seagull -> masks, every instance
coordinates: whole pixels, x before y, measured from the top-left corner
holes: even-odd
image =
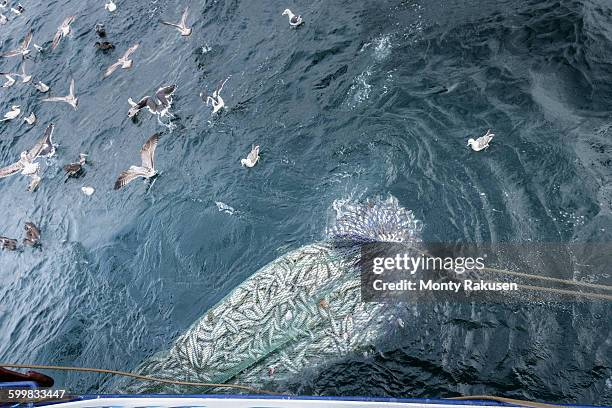
[[[14,85],[16,81],[13,76],[15,74],[9,73],[0,73],[0,75],[4,76],[6,78],[6,82],[2,85],[3,88],[7,88],[12,86]]]
[[[30,30],[23,39],[17,49],[0,54],[0,58],[1,57],[7,58],[22,55],[20,56],[24,57],[30,52],[29,48],[32,38],[32,31]]]
[[[175,24],[176,23],[165,22],[167,21],[161,21],[162,24],[170,26],[177,28],[181,36],[189,36],[193,29],[187,26],[188,6],[183,13],[180,22]]]
[[[19,3],[15,8],[11,8],[11,10],[14,14],[19,15],[21,15],[25,10],[25,8]]]
[[[129,59],[130,55],[138,49],[139,45],[138,43],[128,49],[122,57],[118,59],[118,61],[113,64],[108,68],[104,74],[104,77],[107,77],[113,73],[114,71],[120,67],[124,69],[132,68],[133,60]]]
[[[0,13],[0,25],[5,25],[8,21],[7,17],[4,14]]]
[[[5,114],[3,119],[0,119],[0,122],[8,121],[17,118],[21,113],[20,105],[12,105],[10,111],[6,113]]]
[[[64,170],[66,174],[67,178],[66,178],[65,182],[67,182],[69,178],[78,178],[83,175],[84,171],[83,167],[86,163],[87,154],[80,153],[79,157],[79,161],[75,163],[71,163],[64,166]]]
[[[105,9],[109,11],[110,12],[114,12],[117,8],[116,4],[112,1],[114,0],[109,0],[105,5]]]
[[[102,41],[104,42],[97,42],[93,45],[97,48],[103,51],[106,51],[115,48],[113,44],[107,41]]]
[[[26,246],[37,247],[40,243],[40,238],[41,232],[39,228],[35,224],[31,222],[27,222],[25,225],[26,237],[23,241],[23,244]]]
[[[1,236],[0,237],[0,246],[3,250],[14,251],[16,250],[17,246],[17,240]]]
[[[160,134],[156,133],[149,138],[143,146],[140,153],[142,164],[141,166],[132,166],[127,170],[121,173],[114,186],[114,190],[118,190],[137,178],[141,177],[148,179],[154,177],[157,173],[154,167],[154,156],[156,147],[160,138]]]
[[[89,186],[84,186],[80,188],[82,189],[81,190],[85,195],[90,196],[94,194],[95,190],[93,187]]]
[[[48,92],[49,90],[49,86],[40,81],[38,83],[34,84],[34,86],[39,92],[44,93]]]
[[[475,140],[471,137],[468,141],[468,146],[471,146],[472,150],[476,151],[480,151],[489,147],[489,143],[495,135],[494,133],[491,133],[491,130],[488,130],[486,134],[480,137]]]
[[[95,27],[96,34],[101,38],[105,38],[106,36],[106,31],[103,23],[97,23]]]
[[[167,86],[160,87],[155,93],[154,97],[149,96],[145,96],[135,103],[131,98],[128,98],[128,102],[131,106],[128,112],[128,117],[132,118],[142,109],[146,107],[150,113],[163,117],[170,112],[168,112],[172,104],[172,96],[176,89],[176,85],[172,84]]]
[[[31,81],[32,77],[32,75],[30,75],[26,74],[25,69],[25,59],[21,64],[21,73],[19,74],[14,74],[20,77],[22,81],[22,83],[27,83]]]
[[[302,16],[298,15],[297,16],[289,9],[285,9],[282,15],[287,15],[289,19],[289,22],[292,27],[296,27],[300,26],[303,22]]]
[[[25,122],[29,125],[33,125],[36,121],[37,119],[33,111],[28,117],[24,118],[24,122]]]
[[[224,108],[225,104],[223,99],[220,94],[225,84],[229,78],[229,77],[213,92],[212,96],[207,96],[206,101],[207,106],[211,103],[213,107],[213,114],[217,113],[220,109]]]
[[[70,24],[75,20],[76,16],[73,15],[66,18],[59,27],[53,39],[52,46],[53,51],[60,43],[61,39],[69,35],[70,31]]]
[[[39,170],[40,164],[35,161],[40,157],[48,157],[54,153],[55,149],[51,141],[51,136],[55,125],[50,124],[47,128],[43,136],[34,146],[31,150],[21,152],[19,161],[6,167],[0,169],[0,178],[4,178],[19,173],[32,178],[27,190],[31,192],[35,190],[41,181],[41,177],[39,175]]]
[[[48,102],[64,102],[72,106],[76,111],[78,104],[78,99],[75,95],[75,84],[74,79],[72,79],[70,85],[69,91],[69,95],[62,97],[49,97],[41,100]]]
[[[246,167],[251,168],[255,166],[259,159],[259,152],[260,148],[259,145],[253,145],[251,150],[248,155],[246,159],[241,159],[241,165]]]
[[[0,8],[4,9],[5,8],[8,6],[8,0],[1,0],[0,3]]]

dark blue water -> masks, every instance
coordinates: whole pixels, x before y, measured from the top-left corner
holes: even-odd
[[[48,47],[58,25],[69,13],[77,16],[72,33],[54,52],[32,53],[25,68],[59,95],[67,94],[69,79],[75,78],[79,109],[40,102],[41,94],[25,83],[0,89],[2,113],[14,103],[39,117],[33,128],[18,120],[0,124],[0,164],[9,165],[41,136],[48,123],[54,122],[58,153],[44,165],[44,180],[35,194],[24,191],[28,181],[20,176],[0,180],[0,236],[21,237],[25,221],[33,221],[42,228],[43,249],[0,253],[0,361],[59,364],[131,370],[148,355],[165,348],[183,330],[254,271],[293,248],[322,239],[333,200],[392,193],[424,222],[424,240],[450,242],[610,242],[612,230],[612,3],[606,0],[560,1],[477,0],[336,2],[224,1],[119,1],[116,13],[105,12],[101,1],[70,0],[45,2],[23,1],[26,12],[0,28],[1,50],[13,49],[31,27],[35,43]],[[374,354],[340,361],[324,371],[304,373],[289,389],[307,394],[429,397],[484,393],[562,402],[612,404],[612,310],[609,303],[586,302],[552,305],[529,298],[523,306],[454,308],[452,312],[422,308]],[[173,130],[162,126],[145,111],[135,123],[127,118],[128,97],[137,99],[168,83],[176,83]],[[161,174],[150,188],[138,180],[119,192],[111,190],[118,173],[139,160],[138,152],[147,137],[162,130],[156,165]],[[113,379],[104,376],[53,373],[60,385],[78,393],[112,389]],[[230,76],[222,93],[228,109],[214,118],[199,96]],[[80,152],[90,154],[86,177],[65,183],[61,166],[77,159]],[[140,42],[131,70],[119,70],[103,81],[101,73],[135,42]],[[187,4],[194,33],[185,39],[158,19],[177,20]],[[466,148],[467,140],[491,128],[497,134],[489,150],[477,154]],[[586,267],[567,277],[610,285],[610,269],[593,271]],[[94,48],[96,23],[103,23],[116,49],[106,55]],[[249,171],[239,165],[254,142],[261,146],[261,162]],[[290,29],[282,11],[288,6],[303,15],[306,24],[298,30]],[[18,58],[0,60],[1,71],[17,71]],[[87,198],[79,188],[93,185],[96,194]],[[219,203],[234,208],[220,212]]]

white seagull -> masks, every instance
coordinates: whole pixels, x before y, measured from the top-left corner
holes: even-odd
[[[14,74],[10,73],[0,73],[0,75],[4,76],[6,80],[6,81],[2,86],[3,88],[7,88],[12,86],[14,85],[16,81],[14,77],[13,78]]]
[[[495,135],[494,133],[491,133],[491,130],[488,130],[486,134],[476,139],[470,138],[467,145],[471,147],[473,151],[480,151],[489,147],[489,144],[492,139]]]
[[[105,5],[105,9],[109,11],[110,12],[114,12],[117,8],[116,4],[112,1],[114,0],[109,0]]]
[[[187,24],[188,10],[188,6],[184,11],[181,18],[180,22],[175,24],[176,23],[165,22],[167,21],[161,21],[162,24],[170,26],[177,28],[181,36],[188,36],[192,33],[192,28],[188,27]]]
[[[52,46],[53,51],[59,44],[62,38],[67,37],[70,33],[70,24],[77,18],[73,15],[66,18],[58,28],[56,33],[53,39]]]
[[[246,159],[241,159],[241,165],[246,167],[251,168],[255,166],[259,159],[259,152],[260,148],[259,145],[253,145],[251,150],[248,155]]]
[[[121,173],[114,185],[114,189],[118,190],[137,178],[141,177],[148,179],[154,177],[157,173],[154,167],[154,156],[156,147],[160,138],[160,134],[156,133],[149,138],[143,146],[140,152],[142,164],[141,166],[132,166],[127,170]]]
[[[113,73],[117,69],[120,67],[124,69],[132,68],[133,60],[129,59],[130,55],[138,49],[139,45],[138,43],[128,49],[122,57],[118,59],[118,61],[113,64],[109,67],[107,69],[104,74],[104,77],[107,77]]]
[[[44,93],[48,92],[49,90],[49,86],[40,81],[38,83],[34,84],[34,86],[39,92]]]
[[[19,47],[13,50],[6,52],[0,54],[0,58],[1,57],[7,58],[22,55],[20,56],[24,57],[30,52],[29,48],[32,38],[32,31],[30,30],[23,39],[20,44]]]
[[[21,152],[19,161],[6,167],[0,169],[0,178],[4,178],[15,174],[20,173],[31,178],[30,183],[28,187],[28,191],[34,191],[40,183],[41,179],[39,175],[39,169],[40,165],[35,161],[40,157],[48,156],[50,151],[55,149],[52,146],[51,137],[54,128],[54,124],[50,124],[45,131],[45,133],[41,139],[37,142],[31,150]]]
[[[217,113],[220,109],[224,108],[225,104],[223,99],[220,94],[225,84],[229,80],[229,76],[218,88],[213,91],[212,96],[207,96],[206,101],[208,107],[210,102],[213,107],[213,114]]]
[[[289,22],[292,27],[296,27],[300,26],[303,22],[302,16],[298,15],[297,16],[289,9],[285,9],[282,15],[287,15],[289,19]]]
[[[4,14],[0,13],[0,25],[5,25],[8,21],[7,17]]]
[[[25,122],[29,125],[33,125],[36,121],[37,119],[33,111],[30,115],[25,118],[24,117],[24,122]]]
[[[22,81],[22,83],[27,83],[31,81],[32,77],[32,75],[28,75],[25,70],[25,59],[21,64],[21,73],[19,74],[14,74],[20,77]]]
[[[11,105],[11,110],[7,112],[4,114],[4,118],[0,120],[0,122],[8,121],[17,118],[21,113],[20,105]]]
[[[17,15],[21,15],[25,10],[25,8],[19,3],[16,7],[12,8],[11,9],[12,12]]]
[[[63,102],[68,104],[72,106],[76,111],[78,104],[78,99],[75,94],[75,83],[73,78],[70,83],[69,95],[62,97],[49,97],[41,100],[44,102]]]

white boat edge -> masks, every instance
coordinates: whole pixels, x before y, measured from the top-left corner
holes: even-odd
[[[158,407],[162,408],[171,407],[196,407],[219,408],[344,408],[370,407],[391,408],[452,408],[463,407],[496,408],[503,406],[519,406],[517,405],[493,403],[482,401],[475,401],[405,400],[352,399],[324,398],[267,398],[247,397],[243,398],[229,397],[156,397],[152,396],[140,397],[131,397],[100,396],[98,397],[87,397],[81,400],[53,404],[54,407],[86,408],[103,407],[123,407],[127,408]]]

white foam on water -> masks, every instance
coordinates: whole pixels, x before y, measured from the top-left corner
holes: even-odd
[[[365,101],[369,99],[372,89],[372,85],[368,82],[372,76],[372,72],[368,69],[356,77],[353,82],[348,92],[349,99],[348,102],[348,106],[353,109]]]
[[[392,49],[391,34],[386,34],[381,36],[374,40],[374,58],[377,62],[381,62],[387,59],[391,55]]]

